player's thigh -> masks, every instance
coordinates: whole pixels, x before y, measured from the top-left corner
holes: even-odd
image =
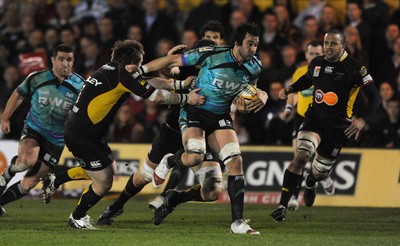
[[[200,128],[196,127],[188,127],[182,134],[182,140],[185,150],[193,150],[201,148],[204,154],[206,147],[204,134],[204,130]]]
[[[239,146],[239,142],[236,134],[234,130],[232,129],[219,129],[210,134],[207,139],[207,142],[211,148],[215,153],[220,153],[222,149],[226,148],[230,145],[235,145]]]
[[[34,164],[38,158],[40,148],[39,144],[37,140],[32,138],[24,138],[19,142],[18,149],[18,156],[20,160],[26,164]]]

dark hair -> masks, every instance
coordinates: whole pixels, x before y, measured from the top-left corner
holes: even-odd
[[[61,45],[58,45],[53,49],[52,56],[55,57],[57,56],[58,52],[73,53],[74,51],[72,47],[68,45],[64,44],[59,44]]]
[[[323,46],[321,42],[317,40],[313,40],[309,42],[306,47],[310,46],[315,47],[319,46]]]
[[[225,34],[224,28],[220,22],[218,21],[209,21],[201,27],[200,32],[200,37],[201,35],[202,39],[207,31],[217,32],[220,34],[221,38],[223,38]]]
[[[259,37],[260,35],[260,28],[254,23],[243,23],[237,27],[234,32],[232,36],[232,46],[234,46],[236,42],[237,43],[240,45],[242,45],[243,41],[246,36],[246,34],[248,34],[252,36]]]
[[[344,34],[340,31],[336,29],[332,29],[328,31],[327,31],[325,35],[328,34],[332,34],[341,36],[340,37],[342,45],[343,44],[345,44],[345,39]]]
[[[112,59],[110,60],[120,63],[124,65],[131,64],[138,65],[140,61],[141,63],[142,57],[143,54],[144,56],[144,50],[142,44],[134,40],[126,39],[128,40],[121,41],[117,41],[112,49]]]

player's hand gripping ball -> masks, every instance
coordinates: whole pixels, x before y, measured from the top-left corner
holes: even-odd
[[[257,90],[255,86],[248,84],[237,96],[234,101],[234,105],[235,105],[237,110],[241,113],[247,113],[250,111],[246,108],[246,104],[252,100],[257,98]]]
[[[245,103],[246,103],[256,98],[257,98],[257,90],[255,86],[249,84],[237,95],[240,97],[244,99]]]

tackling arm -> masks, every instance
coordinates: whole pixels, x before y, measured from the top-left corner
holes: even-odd
[[[186,94],[181,94],[173,93],[169,91],[160,89],[155,90],[150,96],[148,99],[153,102],[159,103],[162,104],[178,104],[185,105],[183,104],[197,105],[201,105],[205,102],[205,97],[203,96],[198,95],[197,92],[201,90],[199,88],[192,90],[190,93]]]
[[[144,65],[139,67],[137,72],[141,75],[151,72],[160,70],[165,68],[169,68],[182,66],[181,54],[173,54],[163,57],[155,59]]]
[[[195,76],[190,76],[185,79],[186,80],[165,79],[157,77],[149,79],[146,79],[147,82],[155,88],[159,89],[174,90],[182,90],[191,87],[194,82],[196,78]]]

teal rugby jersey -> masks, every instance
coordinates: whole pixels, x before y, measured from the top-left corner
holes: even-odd
[[[184,52],[182,56],[182,61],[183,65],[202,65],[195,83],[195,88],[201,88],[199,94],[206,96],[206,103],[197,107],[210,111],[216,114],[224,114],[230,112],[230,106],[233,100],[240,91],[248,84],[256,84],[258,78],[261,72],[261,63],[258,58],[254,56],[252,60],[244,62],[239,66],[232,53],[232,48],[225,46],[220,46],[216,47],[204,47]]]
[[[64,124],[67,117],[68,113],[73,106],[76,100],[80,90],[85,81],[82,77],[75,73],[68,77],[60,84],[58,80],[50,69],[37,72],[33,72],[18,86],[17,90],[19,94],[26,97],[31,95],[31,107],[26,117],[26,122],[27,126],[38,132],[50,142],[60,147],[64,146]]]

